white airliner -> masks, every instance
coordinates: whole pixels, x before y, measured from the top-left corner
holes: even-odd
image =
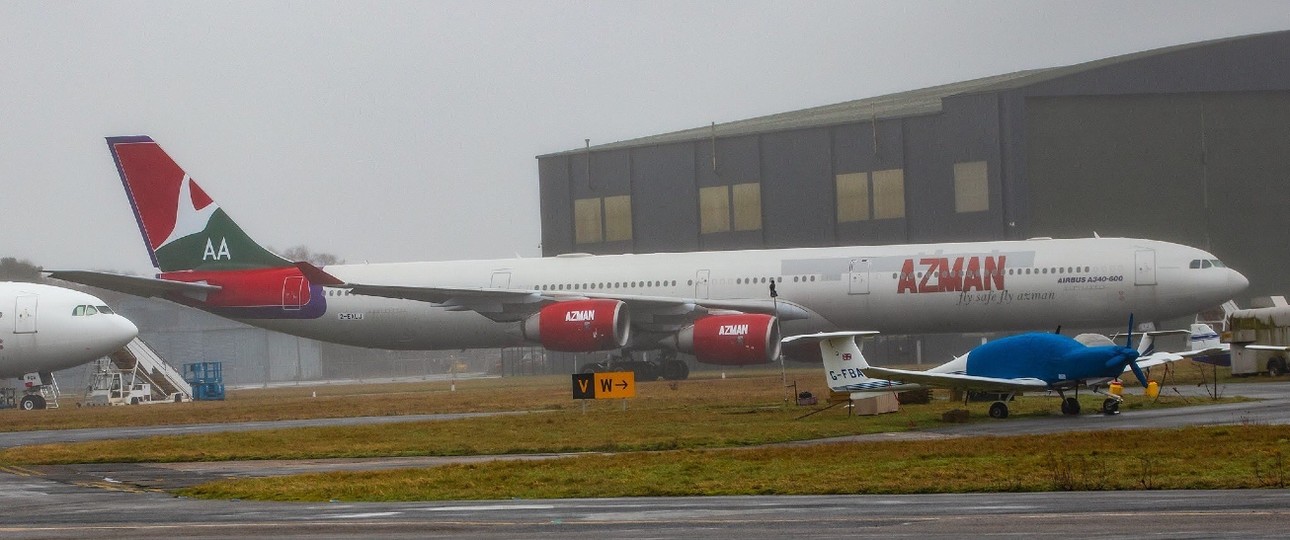
[[[11,282],[0,282],[0,378],[22,378],[28,382],[18,406],[26,410],[43,409],[47,401],[39,394],[39,386],[52,382],[52,372],[84,364],[117,351],[136,337],[138,329],[129,320],[115,313],[100,299],[80,291],[40,284]]]
[[[53,272],[54,277],[135,294],[161,297],[257,326],[330,342],[387,349],[492,348],[538,344],[555,351],[662,350],[664,359],[628,364],[645,378],[685,379],[689,370],[673,353],[692,353],[700,362],[730,365],[766,363],[779,357],[781,321],[788,333],[860,329],[898,334],[996,331],[1118,325],[1131,312],[1148,321],[1188,315],[1231,298],[1247,286],[1247,279],[1202,250],[1162,241],[1116,238],[1067,239],[596,256],[573,254],[547,258],[316,266],[287,261],[256,244],[149,136],[108,137],[109,146],[150,255],[159,272],[155,279],[84,271]],[[814,346],[803,348],[806,358],[819,358]]]

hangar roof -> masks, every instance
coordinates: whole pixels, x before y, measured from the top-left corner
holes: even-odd
[[[941,111],[943,98],[959,95],[1011,90],[1112,65],[1223,42],[1247,39],[1267,34],[1256,34],[1178,45],[1123,55],[1067,66],[1029,70],[833,104],[724,123],[714,125],[716,136],[727,137],[796,129],[861,122],[874,119],[890,119],[934,114]],[[600,151],[705,140],[713,136],[714,126],[704,126],[696,128],[593,146],[589,150]],[[582,148],[538,156],[542,158],[582,153],[588,150]]]

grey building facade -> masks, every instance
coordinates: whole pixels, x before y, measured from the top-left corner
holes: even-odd
[[[1251,278],[1250,296],[1290,293],[1289,258],[1283,248],[1290,233],[1290,30],[1182,45],[1068,66],[1026,71],[538,156],[543,254],[648,252],[965,241],[1037,237],[1133,236],[1173,241],[1208,249]]]

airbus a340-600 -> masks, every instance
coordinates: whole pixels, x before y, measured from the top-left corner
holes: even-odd
[[[675,352],[691,353],[702,363],[733,365],[769,363],[779,357],[781,325],[787,334],[859,328],[899,334],[1021,330],[1069,326],[1117,326],[1130,311],[1149,321],[1190,314],[1225,301],[1248,286],[1245,278],[1203,250],[1166,242],[1122,237],[592,256],[576,254],[540,258],[315,266],[286,260],[255,243],[149,136],[124,136],[107,140],[157,274],[154,279],[85,271],[57,271],[52,276],[134,294],[158,296],[253,325],[330,342],[377,348],[426,350],[541,345],[553,351],[663,351],[659,358],[630,365],[646,378],[685,379],[688,369]]]
[[[136,337],[138,329],[128,319],[114,313],[100,298],[79,291],[42,284],[13,282],[0,282],[0,378],[24,378],[24,393],[18,404],[23,410],[44,409],[47,401],[39,392],[40,387],[52,383],[52,372],[81,365],[117,351]]]

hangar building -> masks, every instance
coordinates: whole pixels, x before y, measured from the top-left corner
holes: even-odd
[[[1290,260],[1284,248],[1290,233],[1290,30],[1181,45],[1062,67],[1031,70],[538,156],[544,256],[571,252],[610,253],[967,241],[1037,237],[1133,236],[1173,241],[1208,249],[1251,279],[1250,296],[1290,293]]]

